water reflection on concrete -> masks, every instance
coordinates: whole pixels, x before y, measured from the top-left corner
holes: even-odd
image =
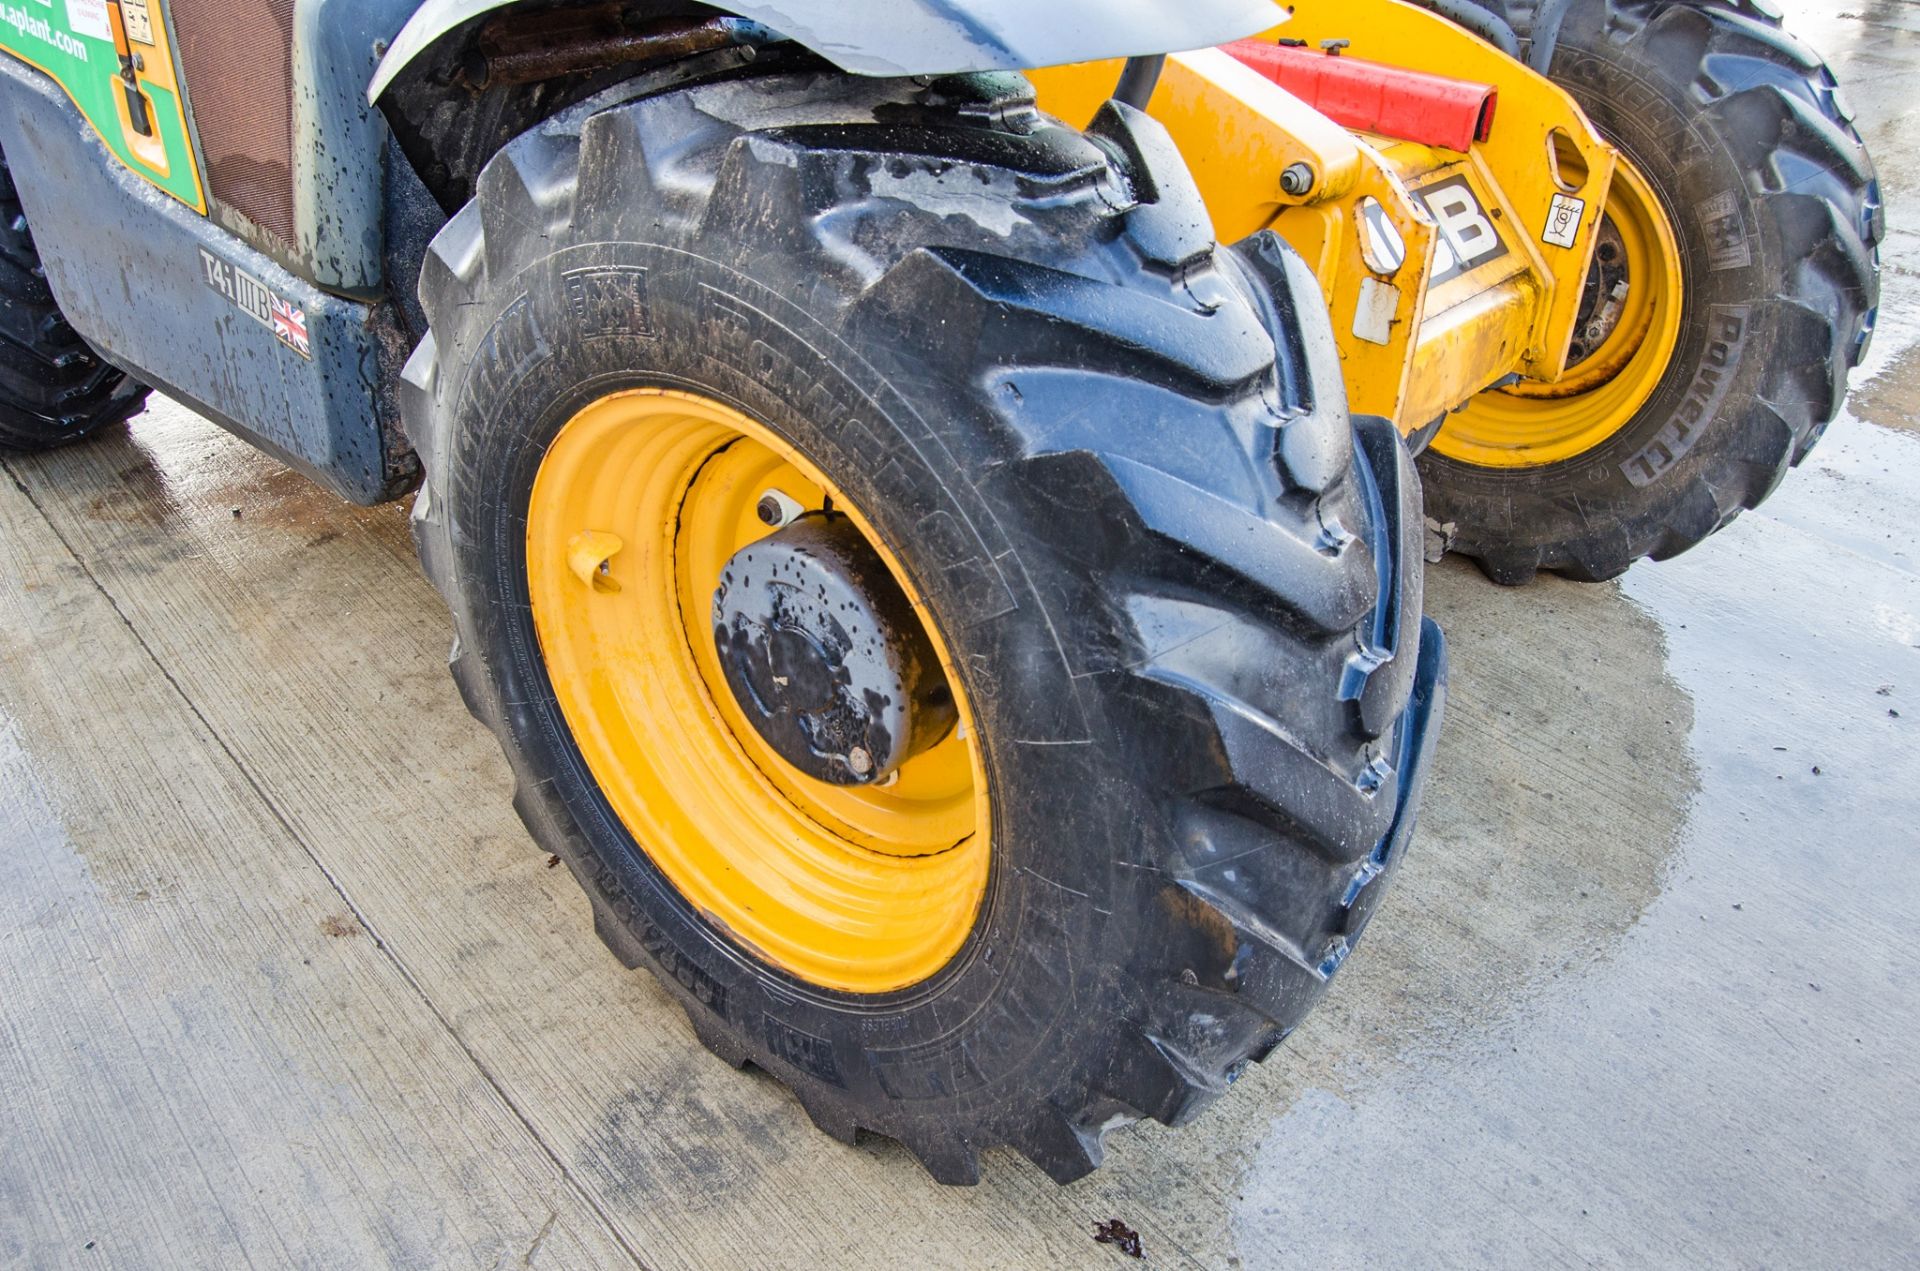
[[[1822,1265],[1889,1263],[1914,1246],[1916,1133],[1920,1123],[1910,1045],[1920,1026],[1910,986],[1920,965],[1910,938],[1916,901],[1914,824],[1920,817],[1920,652],[1920,586],[1913,577],[1767,518],[1751,517],[1700,553],[1630,574],[1620,594],[1666,632],[1669,672],[1694,704],[1689,742],[1700,780],[1665,888],[1626,934],[1516,1003],[1508,1016],[1348,1089],[1310,1093],[1279,1118],[1249,1177],[1236,1223],[1241,1249],[1257,1265],[1303,1247],[1337,1266],[1392,1248],[1434,1266],[1559,1257],[1567,1262]],[[1608,834],[1608,822],[1561,821],[1569,840]],[[1331,1150],[1343,1185],[1325,1185]]]
[[[1445,734],[1416,845],[1368,937],[1317,1010],[1274,1059],[1250,1071],[1200,1125],[1178,1132],[1147,1125],[1114,1136],[1107,1168],[1073,1190],[1087,1211],[1125,1215],[1199,1265],[1261,1267],[1320,1261],[1341,1251],[1419,1261],[1436,1220],[1471,1211],[1447,1186],[1489,1186],[1487,1169],[1431,1156],[1465,1119],[1440,1097],[1458,1079],[1489,1067],[1567,985],[1598,975],[1667,884],[1699,781],[1687,738],[1695,717],[1689,694],[1669,675],[1663,628],[1615,587],[1584,587],[1549,579],[1526,591],[1494,589],[1470,566],[1450,560],[1430,577],[1429,608],[1450,631],[1454,675]],[[1430,1118],[1424,1130],[1402,1104],[1423,1102]],[[1513,1135],[1531,1118],[1518,1106],[1506,1114]],[[1516,1231],[1514,1248],[1538,1248]],[[1422,1210],[1394,1210],[1418,1197]]]

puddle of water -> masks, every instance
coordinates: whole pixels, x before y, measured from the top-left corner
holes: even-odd
[[[1759,515],[1823,540],[1837,554],[1855,554],[1910,574],[1920,572],[1920,437],[1879,427],[1843,413],[1805,462],[1791,473]],[[1711,542],[1697,551],[1712,551]]]
[[[1408,1116],[1396,1107],[1349,1161],[1356,1131],[1335,1121],[1343,1108],[1386,1107],[1382,1092],[1409,1089],[1431,1099],[1429,1081],[1450,1082],[1464,1057],[1503,1052],[1529,1004],[1608,958],[1661,893],[1697,781],[1686,738],[1694,722],[1691,701],[1667,675],[1663,629],[1613,587],[1584,587],[1551,579],[1524,591],[1491,588],[1472,566],[1453,560],[1430,575],[1429,607],[1450,630],[1453,677],[1446,730],[1416,843],[1382,911],[1326,999],[1274,1059],[1251,1070],[1199,1125],[1179,1132],[1145,1125],[1115,1135],[1106,1168],[1072,1190],[1077,1206],[1139,1224],[1151,1248],[1177,1248],[1202,1266],[1271,1266],[1339,1249],[1326,1227],[1297,1227],[1311,1207],[1339,1196],[1359,1207],[1327,1218],[1367,1231],[1380,1188],[1396,1181],[1427,1189],[1393,1122]],[[1426,1262],[1420,1230],[1395,1228],[1363,1239],[1411,1264]]]
[[[1910,1044],[1920,1025],[1910,985],[1920,973],[1909,917],[1920,902],[1912,827],[1920,815],[1920,654],[1902,634],[1920,622],[1920,580],[1855,558],[1839,569],[1821,541],[1761,518],[1748,518],[1699,553],[1629,575],[1623,593],[1666,631],[1669,670],[1695,704],[1690,742],[1702,780],[1666,890],[1605,956],[1550,982],[1504,1022],[1429,1052],[1425,1063],[1303,1098],[1275,1122],[1248,1175],[1234,1228],[1250,1265],[1276,1265],[1274,1251],[1310,1249],[1331,1265],[1404,1257],[1431,1266],[1527,1261],[1788,1265],[1893,1264],[1920,1241],[1913,1194],[1920,1111]],[[1598,823],[1563,826],[1576,839],[1605,831]]]

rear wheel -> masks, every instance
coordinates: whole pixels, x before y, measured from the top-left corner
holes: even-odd
[[[0,157],[0,449],[19,451],[45,450],[76,441],[133,415],[144,405],[147,389],[98,357],[65,320],[50,290],[4,155]]]
[[[471,709],[500,736],[531,833],[573,868],[615,953],[654,970],[716,1054],[775,1073],[826,1131],[894,1136],[944,1182],[972,1182],[979,1149],[1009,1143],[1063,1182],[1096,1166],[1107,1130],[1138,1116],[1184,1122],[1299,1022],[1357,938],[1407,840],[1441,689],[1439,635],[1421,621],[1417,477],[1391,428],[1347,419],[1333,341],[1309,271],[1271,235],[1217,252],[1196,192],[1157,124],[1115,106],[1084,136],[1039,116],[1017,76],[871,82],[803,73],[708,85],[554,122],[506,148],[432,248],[420,289],[433,331],[408,365],[408,424],[426,472],[414,519],[423,561],[456,618],[455,676]]]
[[[1874,171],[1825,65],[1752,6],[1655,0],[1574,0],[1561,25],[1550,75],[1573,94],[1624,159],[1607,206],[1567,380],[1555,385],[1520,384],[1487,392],[1445,422],[1421,461],[1430,518],[1448,530],[1451,548],[1476,558],[1496,582],[1523,583],[1543,568],[1588,581],[1615,576],[1643,555],[1663,560],[1695,544],[1765,498],[1811,447],[1843,401],[1847,374],[1864,355],[1878,304],[1877,246],[1884,226]]]
[[[1680,340],[1685,293],[1679,241],[1658,193],[1633,162],[1622,155],[1601,223],[1594,266],[1590,269],[1566,379],[1551,385],[1525,381],[1483,394],[1448,419],[1432,444],[1438,455],[1477,467],[1518,471],[1542,468],[1586,454],[1632,425],[1652,400],[1672,363]]]

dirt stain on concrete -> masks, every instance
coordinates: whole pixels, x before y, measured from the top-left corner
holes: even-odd
[[[1877,376],[1862,385],[1851,397],[1849,405],[1854,414],[1861,419],[1890,428],[1920,433],[1920,343],[1900,352]]]

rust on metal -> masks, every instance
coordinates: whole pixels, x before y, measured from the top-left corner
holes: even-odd
[[[533,83],[568,75],[637,63],[683,57],[727,47],[738,42],[735,27],[725,20],[641,19],[621,3],[578,10],[542,11],[537,22],[529,22],[520,13],[494,20],[482,29],[477,41],[478,64],[466,69],[467,84],[476,90],[501,85]]]

